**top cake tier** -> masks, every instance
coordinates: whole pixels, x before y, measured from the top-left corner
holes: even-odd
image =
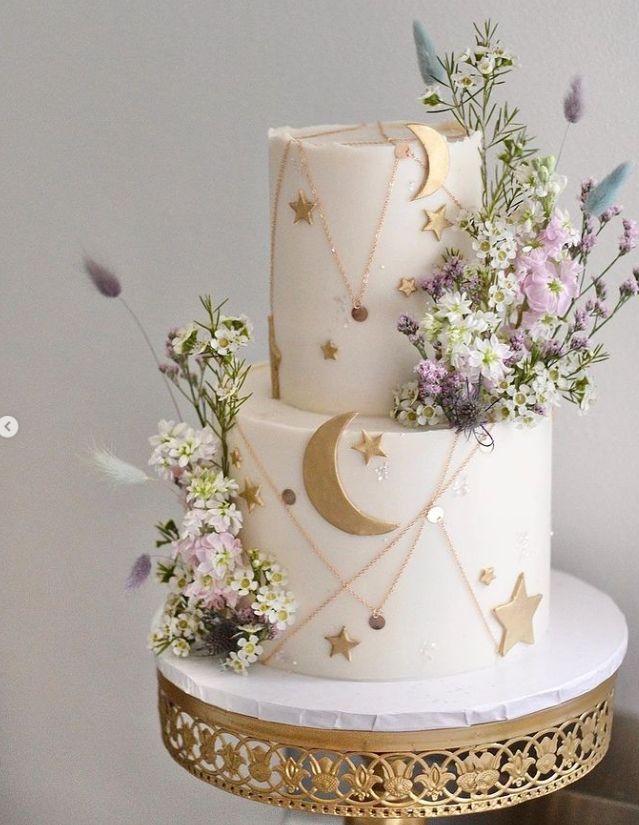
[[[391,408],[393,388],[409,378],[415,355],[405,338],[396,331],[397,318],[403,313],[418,313],[421,300],[418,284],[429,273],[445,248],[465,249],[465,236],[448,226],[462,209],[481,205],[480,134],[461,135],[455,125],[419,126],[414,132],[401,122],[352,126],[330,125],[297,129],[283,127],[269,131],[271,194],[271,355],[274,396],[302,409],[325,413],[355,410],[367,415],[386,415]]]

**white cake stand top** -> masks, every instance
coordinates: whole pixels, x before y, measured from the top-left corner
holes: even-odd
[[[329,680],[289,673],[255,664],[246,677],[221,671],[218,664],[207,658],[178,658],[169,653],[157,657],[157,666],[163,676],[186,693],[211,705],[262,720],[306,727],[366,731],[421,731],[462,727],[517,718],[552,707],[580,696],[598,686],[615,673],[623,660],[627,645],[627,626],[622,614],[610,598],[593,587],[565,573],[554,571],[552,575],[550,628],[543,639],[533,646],[519,644],[495,667],[453,676],[412,681],[362,682]]]

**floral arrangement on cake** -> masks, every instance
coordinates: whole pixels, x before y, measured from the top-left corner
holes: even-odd
[[[599,332],[639,290],[639,269],[634,269],[614,291],[608,281],[610,270],[635,247],[639,233],[635,220],[623,217],[616,196],[630,169],[624,162],[599,182],[589,178],[580,185],[578,225],[556,203],[567,182],[558,172],[555,157],[538,153],[519,118],[519,110],[496,100],[496,93],[518,61],[497,39],[495,25],[475,26],[475,44],[464,52],[438,58],[425,29],[417,22],[414,31],[420,70],[427,87],[421,99],[430,113],[451,115],[465,133],[482,132],[480,155],[483,196],[480,209],[458,213],[454,226],[467,236],[469,255],[452,248],[446,249],[439,263],[420,284],[427,303],[420,318],[402,315],[397,326],[419,353],[414,379],[397,389],[391,416],[408,427],[447,425],[492,441],[486,426],[492,422],[511,421],[533,426],[564,398],[586,411],[594,398],[592,367],[609,357],[599,339]],[[582,79],[576,77],[563,101],[566,129],[583,115]],[[591,266],[591,252],[617,226],[610,262],[599,270]]]
[[[149,463],[178,496],[182,511],[180,520],[170,519],[156,525],[159,535],[155,548],[166,548],[163,555],[142,554],[135,561],[127,582],[127,589],[135,590],[147,579],[154,565],[157,578],[168,590],[160,617],[150,635],[149,646],[158,654],[168,649],[181,658],[193,654],[221,657],[224,668],[242,673],[263,654],[262,642],[273,639],[295,620],[296,600],[287,587],[287,576],[274,557],[254,548],[245,548],[241,542],[242,512],[237,508],[238,484],[231,476],[228,437],[239,410],[248,397],[242,390],[250,368],[237,354],[251,339],[252,327],[246,316],[227,316],[222,313],[224,304],[214,305],[210,297],[200,298],[206,319],[169,332],[166,342],[167,363],[160,363],[141,324],[122,297],[120,281],[112,272],[88,259],[85,269],[101,295],[120,300],[140,327],[159,367],[179,421],[160,420],[157,433],[149,439],[152,451]],[[135,484],[150,481],[149,475],[103,449],[95,449],[92,456],[102,470],[116,483]],[[194,411],[199,426],[195,429],[182,420],[176,394],[181,395]]]

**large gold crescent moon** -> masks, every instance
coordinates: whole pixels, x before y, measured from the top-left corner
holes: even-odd
[[[441,133],[430,127],[423,124],[407,124],[407,128],[413,132],[424,149],[426,165],[426,175],[421,189],[413,196],[412,201],[432,194],[440,188],[448,175],[449,165],[449,155],[447,141]]]
[[[367,515],[356,507],[349,499],[340,478],[337,465],[337,447],[342,432],[358,413],[348,412],[333,417],[319,427],[311,437],[305,450],[303,461],[303,478],[306,491],[313,505],[323,518],[339,529],[350,534],[363,536],[384,534],[396,529],[398,525],[382,521]]]

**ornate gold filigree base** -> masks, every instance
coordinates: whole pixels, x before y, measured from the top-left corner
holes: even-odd
[[[348,817],[345,821],[346,825],[366,825],[366,823],[370,823],[376,821],[368,817]],[[385,825],[410,825],[411,818],[394,818],[385,818]]]
[[[159,673],[159,704],[164,744],[173,758],[194,776],[235,795],[281,807],[347,817],[347,822],[362,824],[379,818],[398,825],[414,818],[444,817],[507,807],[553,792],[581,778],[603,758],[610,742],[614,677],[583,696],[550,709],[508,721],[452,729],[397,733],[317,729],[264,721],[220,709],[187,695]]]

